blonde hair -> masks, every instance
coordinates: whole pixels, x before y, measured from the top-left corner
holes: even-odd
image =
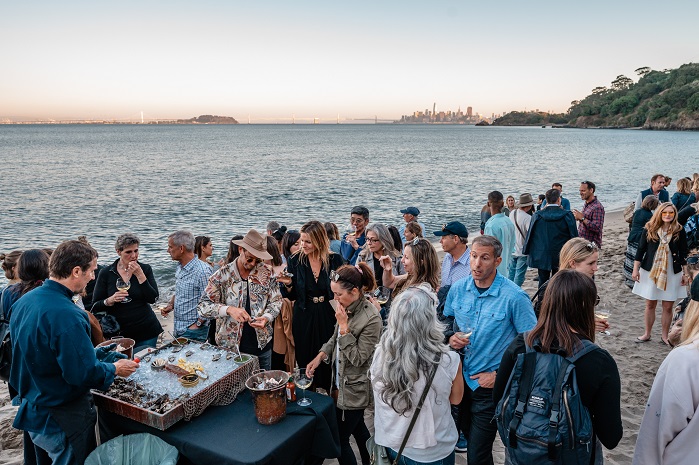
[[[686,309],[682,323],[682,330],[680,340],[681,341],[679,345],[686,345],[692,343],[699,335],[699,302],[691,299]]]
[[[312,244],[316,250],[312,253],[318,256],[326,270],[329,270],[329,257],[330,253],[329,248],[329,241],[327,233],[323,224],[318,221],[313,220],[308,222],[301,227],[300,232],[308,234]],[[307,255],[303,252],[303,248],[299,250],[300,254],[299,261],[308,260]]]
[[[682,194],[690,194],[691,186],[692,188],[692,183],[690,179],[688,178],[682,178],[677,181],[677,191]]]
[[[663,223],[662,217],[662,213],[666,208],[671,207],[674,213],[674,218],[668,230],[668,234],[673,238],[679,235],[680,231],[684,228],[678,223],[677,209],[672,202],[664,202],[658,206],[650,220],[646,223],[645,228],[647,231],[647,237],[648,241],[659,241],[659,231],[662,227]]]
[[[564,244],[560,252],[560,256],[559,260],[561,269],[572,269],[570,262],[580,263],[599,251],[598,245],[580,237],[571,239]]]

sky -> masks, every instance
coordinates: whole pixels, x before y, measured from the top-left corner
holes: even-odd
[[[322,120],[374,118],[391,119],[436,106],[438,112],[473,106],[473,111],[488,116],[520,109],[565,112],[572,101],[587,96],[594,87],[608,84],[621,74],[637,79],[634,69],[645,66],[660,70],[699,61],[699,1],[592,1],[583,2],[539,1],[352,1],[193,1],[162,0],[109,2],[4,0],[0,17],[0,120],[91,119],[140,119],[141,111],[147,119],[189,118],[203,114],[232,116],[242,122],[285,122],[295,115],[298,123],[318,117]]]

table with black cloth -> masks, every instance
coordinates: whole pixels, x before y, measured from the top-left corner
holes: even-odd
[[[256,418],[250,392],[246,390],[240,394],[234,402],[226,406],[210,406],[199,416],[189,421],[182,420],[165,431],[159,430],[102,409],[99,410],[100,435],[102,443],[119,435],[146,432],[156,435],[178,449],[180,453],[180,464],[232,465],[253,464],[309,464],[322,462],[323,458],[340,457],[340,445],[334,404],[331,397],[309,392],[305,394],[314,402],[308,407],[300,407],[294,402],[287,403],[287,417],[275,425],[260,425]]]

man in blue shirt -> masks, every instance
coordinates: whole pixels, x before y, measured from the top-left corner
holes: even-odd
[[[528,294],[498,272],[496,267],[501,263],[502,244],[493,236],[479,236],[473,240],[470,250],[471,276],[452,284],[445,305],[444,314],[455,318],[459,331],[449,338],[451,348],[458,350],[466,348],[463,364],[463,372],[466,383],[463,400],[460,405],[461,426],[468,439],[467,462],[471,465],[493,465],[492,448],[497,429],[494,420],[495,406],[492,391],[497,369],[505,351],[517,334],[532,329],[537,322]]]
[[[90,336],[91,331],[87,313],[72,302],[72,297],[81,294],[92,279],[97,265],[97,252],[90,246],[78,241],[67,241],[60,244],[52,254],[49,266],[50,279],[41,286],[27,293],[14,304],[10,322],[13,358],[9,382],[19,393],[13,401],[20,404],[13,424],[15,428],[28,432],[35,445],[46,451],[54,464],[83,463],[88,455],[95,447],[95,433],[96,413],[89,389],[107,390],[116,376],[129,377],[138,367],[138,363],[123,359],[106,364],[108,353],[93,348]],[[98,354],[105,362],[98,360]]]
[[[470,265],[470,256],[468,248],[468,231],[465,225],[458,221],[454,221],[442,226],[441,231],[434,231],[434,235],[440,237],[440,243],[445,254],[442,265],[441,272],[441,287],[450,286],[460,279],[470,276],[471,272]]]
[[[491,216],[485,224],[484,233],[486,235],[494,236],[502,245],[503,249],[501,257],[501,262],[498,267],[498,271],[504,276],[508,276],[508,270],[510,261],[515,250],[515,229],[514,225],[502,211],[504,204],[504,198],[502,193],[498,191],[494,191],[488,194],[488,205],[490,210]]]
[[[351,211],[350,223],[356,228],[354,234],[345,233],[342,239],[341,250],[341,254],[344,259],[352,265],[356,265],[358,256],[366,241],[365,229],[369,222],[369,211],[366,207],[360,206],[355,206]]]
[[[413,221],[417,222],[421,228],[423,237],[425,236],[427,232],[423,223],[419,221],[417,217],[420,213],[419,208],[411,206],[404,209],[400,210],[401,213],[405,222],[399,229],[399,233],[402,241],[404,243],[406,242],[405,231],[407,224]]]
[[[560,205],[564,210],[571,211],[571,208],[570,201],[562,196],[562,184],[556,182],[552,184],[551,188],[557,190],[561,193],[560,197],[560,201],[561,199]],[[547,202],[544,198],[541,208],[544,208],[547,204]]]
[[[194,252],[195,238],[191,232],[181,230],[173,233],[168,237],[168,252],[173,260],[178,262],[176,273],[175,293],[165,309],[160,313],[165,316],[174,309],[174,331],[176,336],[199,341],[206,341],[208,334],[208,321],[198,316],[197,307],[207,285],[209,277],[212,273],[212,267],[198,258]]]

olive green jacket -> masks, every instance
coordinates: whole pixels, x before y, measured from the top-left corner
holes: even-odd
[[[338,337],[338,327],[337,323],[333,335],[327,343],[322,346],[320,350],[329,356],[326,362],[332,364],[332,388],[336,387],[336,345],[339,345],[339,388],[337,407],[343,410],[362,410],[370,405],[372,397],[372,389],[368,374],[375,348],[379,340],[382,328],[382,321],[378,311],[366,298],[362,297],[347,308],[349,330],[347,334]]]

